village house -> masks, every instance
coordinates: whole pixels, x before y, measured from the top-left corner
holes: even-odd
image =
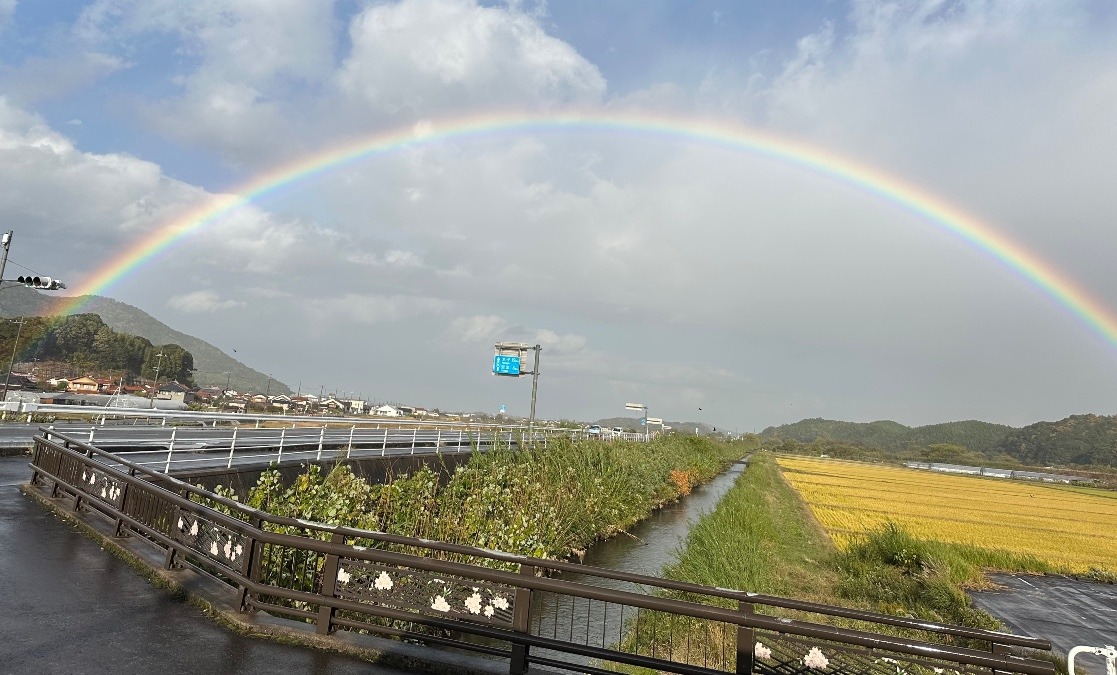
[[[91,377],[80,377],[68,381],[67,391],[80,394],[95,394],[99,393],[99,385],[97,381]]]
[[[393,417],[398,417],[402,416],[401,411],[396,407],[389,405],[383,405],[376,408],[373,412],[376,416]]]
[[[194,396],[193,391],[189,388],[175,381],[174,381],[159,387],[157,398],[178,401],[187,404],[193,402]]]

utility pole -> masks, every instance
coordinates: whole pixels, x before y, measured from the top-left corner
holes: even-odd
[[[10,380],[11,372],[14,366],[14,360],[17,352],[18,342],[20,337],[23,324],[26,322],[26,318],[22,317],[19,320],[9,319],[10,322],[18,324],[17,335],[14,342],[8,371],[6,375],[3,390],[3,394],[0,400],[4,403],[6,412],[6,401]],[[5,234],[4,249],[4,257],[6,260],[7,250],[7,245],[10,233]]]
[[[161,351],[157,355],[158,359],[157,364],[155,368],[155,379],[151,396],[152,401],[156,397],[158,389],[158,385],[159,373],[161,368],[161,364],[162,358],[166,355]],[[152,402],[152,408],[154,405]]]

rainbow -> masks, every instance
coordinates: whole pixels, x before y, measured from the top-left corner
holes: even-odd
[[[914,214],[1003,264],[1086,324],[1112,346],[1117,348],[1117,319],[1109,309],[1045,261],[986,224],[941,199],[894,176],[802,142],[723,122],[656,116],[633,112],[555,113],[491,113],[377,132],[297,159],[255,177],[226,195],[219,196],[185,213],[140,240],[91,274],[77,289],[77,296],[60,299],[55,314],[77,313],[92,294],[102,294],[183,239],[220,220],[225,214],[302,181],[352,163],[405,149],[501,133],[533,133],[569,130],[654,135],[678,141],[708,144],[745,152],[802,167],[852,186]]]

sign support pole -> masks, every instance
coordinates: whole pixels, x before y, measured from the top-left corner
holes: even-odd
[[[534,360],[533,375],[529,423],[529,442],[533,442],[533,435],[536,412],[537,390],[540,367],[540,358],[541,346],[538,344],[531,348],[535,351]]]

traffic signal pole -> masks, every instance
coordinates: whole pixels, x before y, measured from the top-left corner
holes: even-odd
[[[0,258],[0,283],[3,279],[3,274],[6,267],[11,240],[14,232],[10,230],[3,233],[2,238],[2,247],[3,249],[2,258]]]

